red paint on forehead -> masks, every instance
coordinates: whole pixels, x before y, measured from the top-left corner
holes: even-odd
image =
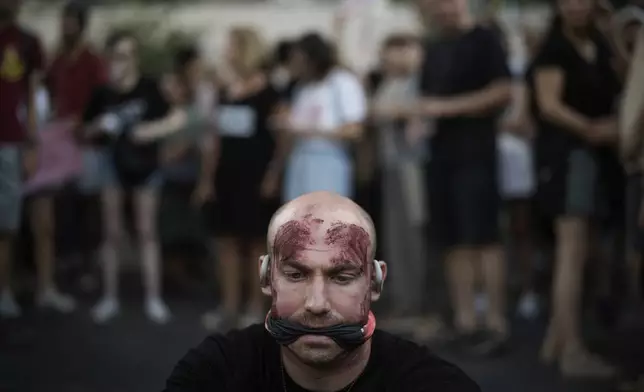
[[[273,246],[273,252],[275,256],[279,255],[278,259],[291,257],[304,248],[309,245],[313,245],[314,243],[311,238],[311,227],[310,222],[303,220],[291,220],[281,225],[276,234]]]
[[[342,252],[335,260],[336,262],[343,261],[355,261],[360,263],[363,268],[369,266],[369,250],[371,246],[371,239],[367,231],[359,225],[353,224],[347,224],[338,222],[331,225],[326,234],[325,239],[326,244],[337,248]]]

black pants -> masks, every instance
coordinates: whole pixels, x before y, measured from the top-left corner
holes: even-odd
[[[440,162],[431,162],[427,168],[428,180],[430,233],[440,246],[444,248],[459,246],[478,246],[493,245],[500,242],[499,223],[499,216],[501,204],[497,183],[497,168],[495,163],[453,165]]]

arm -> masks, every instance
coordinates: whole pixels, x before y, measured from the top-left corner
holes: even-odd
[[[509,103],[512,97],[512,89],[511,74],[507,62],[507,54],[497,33],[487,30],[479,30],[476,37],[477,45],[476,63],[471,71],[481,75],[480,89],[450,96],[440,97],[434,97],[430,94],[421,102],[418,114],[428,117],[488,116],[493,112],[501,109]],[[422,87],[424,83],[421,76],[421,90],[426,91]],[[432,64],[424,64],[429,68],[431,73]]]
[[[585,137],[588,130],[591,126],[591,121],[587,118],[566,105],[562,100],[562,91],[564,83],[564,75],[562,70],[558,67],[549,66],[537,69],[535,73],[535,85],[536,99],[542,115],[550,121],[569,130],[577,135]]]
[[[139,142],[153,142],[171,135],[183,129],[186,125],[188,120],[186,111],[182,108],[174,107],[167,116],[159,120],[145,123],[138,126],[135,130],[132,136]]]
[[[435,98],[427,98],[421,102],[420,114],[427,116],[434,116],[437,111],[440,117],[473,116],[488,115],[490,111],[499,109],[506,105],[511,99],[512,89],[510,80],[499,80],[492,83],[481,90],[472,93],[464,94],[446,98],[442,98],[437,102]]]
[[[27,116],[27,131],[28,139],[30,143],[36,143],[38,136],[38,117],[36,101],[36,97],[38,89],[40,85],[40,75],[36,73],[31,75],[29,80],[28,87]]]

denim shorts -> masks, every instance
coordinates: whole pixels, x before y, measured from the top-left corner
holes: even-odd
[[[100,193],[101,190],[110,187],[121,186],[113,160],[111,151],[107,148],[92,148],[86,149],[83,153],[83,163],[84,171],[78,183],[78,187],[81,193],[88,194]],[[159,188],[163,185],[164,177],[161,170],[158,170],[150,176],[143,185],[145,187]]]

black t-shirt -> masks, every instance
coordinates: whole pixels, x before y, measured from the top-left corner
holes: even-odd
[[[284,392],[284,381],[288,392],[306,392],[287,376],[285,381],[282,375],[279,346],[265,330],[263,325],[259,324],[242,330],[231,332],[227,335],[212,335],[181,359],[167,381],[165,392],[236,392],[245,391]],[[426,348],[404,340],[382,331],[377,330],[372,339],[372,350],[371,357],[366,368],[350,391],[355,392],[480,392],[480,388],[458,368],[436,357]]]
[[[127,92],[120,92],[107,85],[97,88],[93,93],[89,103],[84,113],[83,121],[87,124],[106,114],[113,115],[123,126],[123,132],[113,138],[104,137],[102,143],[108,145],[113,155],[117,173],[124,185],[138,185],[146,180],[149,175],[157,168],[158,143],[135,144],[130,140],[129,133],[138,124],[163,118],[169,111],[170,107],[160,91],[158,81],[151,78],[142,77],[133,89]]]
[[[423,96],[443,97],[447,98],[479,91],[496,81],[510,78],[510,72],[507,63],[507,56],[497,33],[488,28],[478,26],[457,36],[441,37],[429,41],[425,46],[425,55],[420,78],[420,91]],[[436,134],[431,140],[431,153],[432,161],[443,162],[479,164],[485,162],[494,163],[496,158],[496,128],[497,120],[502,108],[484,116],[462,116],[438,119],[436,123]]]
[[[279,93],[269,84],[263,89],[251,95],[238,99],[231,99],[226,90],[222,91],[218,108],[218,131],[220,135],[221,153],[219,160],[219,170],[225,170],[244,171],[244,176],[263,176],[264,172],[274,153],[275,141],[272,133],[269,128],[269,119],[279,103]]]
[[[596,51],[595,61],[588,61],[584,59],[570,41],[565,36],[560,28],[553,28],[547,36],[532,64],[526,76],[533,95],[531,102],[531,111],[538,124],[537,147],[538,157],[550,160],[567,159],[570,149],[589,147],[587,141],[570,131],[550,122],[542,117],[534,93],[534,73],[542,68],[554,67],[558,68],[563,72],[564,82],[562,89],[562,99],[565,104],[579,113],[591,119],[607,117],[615,113],[616,100],[621,89],[621,84],[612,66],[613,54],[608,43],[599,32],[595,32],[591,37],[595,45]]]

